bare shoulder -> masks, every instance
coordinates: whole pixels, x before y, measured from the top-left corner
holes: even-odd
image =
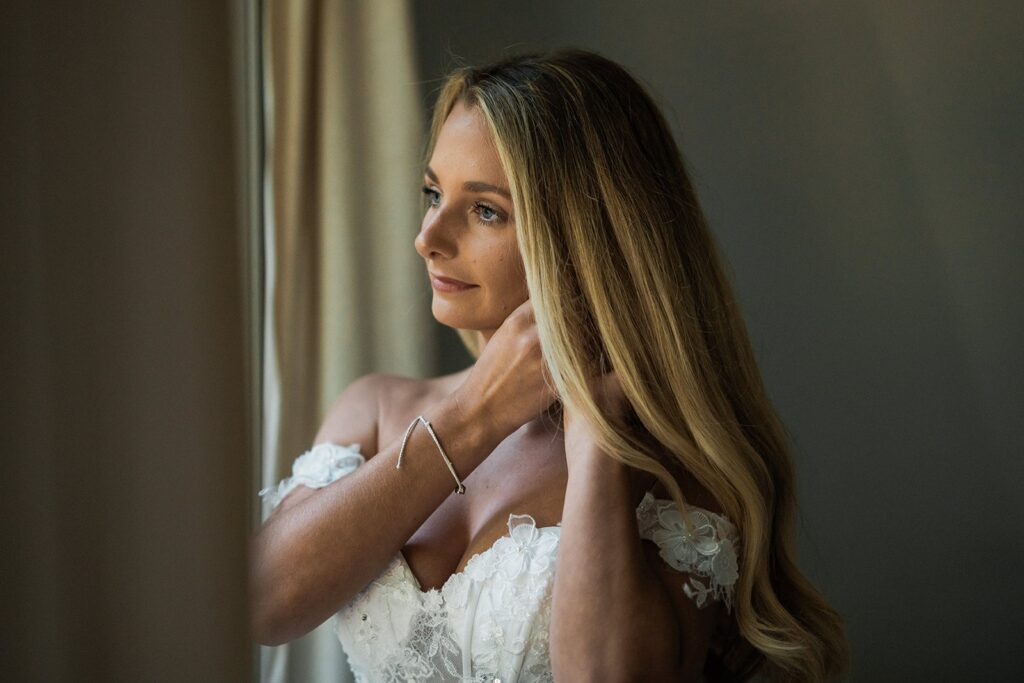
[[[397,422],[413,418],[417,411],[453,391],[467,371],[425,379],[380,372],[366,374],[353,381],[339,395],[331,405],[315,438],[315,443],[329,442],[344,444],[358,443],[362,454],[368,459],[390,443]]]
[[[667,599],[661,608],[670,610],[674,614],[677,630],[675,636],[664,642],[672,644],[677,668],[671,674],[672,680],[697,680],[703,667],[716,630],[727,616],[723,604],[716,599],[709,600],[704,606],[698,607],[685,588],[694,577],[673,567],[662,558],[659,546],[652,540],[644,538],[641,544],[648,568],[659,584],[663,594]],[[721,515],[722,508],[711,492],[700,483],[693,474],[682,468],[670,468],[688,505],[696,506]],[[662,482],[657,481],[652,490],[652,496],[670,501],[671,495]],[[666,679],[671,675],[665,672]],[[698,576],[697,581],[704,580]]]
[[[379,416],[379,397],[387,382],[387,376],[381,373],[370,373],[353,380],[339,395],[330,406],[313,443],[330,442],[345,445],[357,442],[364,457],[369,458],[378,451],[377,427]]]
[[[362,376],[351,382],[332,403],[314,439],[313,444],[330,443],[346,446],[357,444],[361,455],[368,460],[378,451],[378,440],[379,396],[384,378],[378,373],[371,373]],[[292,489],[274,509],[267,521],[277,518],[286,510],[317,494],[319,489],[298,485]]]
[[[396,428],[404,429],[413,416],[426,405],[444,396],[456,387],[467,371],[428,379],[411,378],[385,373],[371,373],[361,376],[350,383],[332,403],[314,439],[314,444],[331,443],[346,446],[357,444],[361,455],[368,461],[392,441]],[[318,489],[299,485],[287,494],[271,514],[274,518],[285,510],[317,494]]]

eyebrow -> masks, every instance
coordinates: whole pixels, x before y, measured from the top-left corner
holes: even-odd
[[[479,181],[468,181],[463,184],[463,189],[470,192],[492,192],[500,195],[511,201],[512,197],[508,189]],[[436,174],[428,165],[425,169],[425,174],[436,183],[440,182]]]

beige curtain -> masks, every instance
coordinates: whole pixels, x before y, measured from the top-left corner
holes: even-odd
[[[0,340],[0,483],[0,681],[251,681],[255,672],[246,605],[246,540],[251,527],[255,462],[247,412],[244,263],[250,223],[242,198],[248,197],[248,92],[244,78],[251,3],[198,0],[135,0],[94,5],[16,0],[4,3],[0,42],[4,48],[0,126],[4,136],[0,177],[0,305],[6,313]]]
[[[413,246],[419,219],[418,182],[423,120],[413,61],[408,8],[405,1],[268,0],[265,9],[265,37],[268,201],[264,419],[264,486],[288,475],[293,459],[310,445],[329,405],[350,381],[372,370],[423,377],[432,358],[429,295],[422,263]],[[342,651],[328,622],[307,636],[280,647],[262,648],[262,681],[340,681],[349,671]]]

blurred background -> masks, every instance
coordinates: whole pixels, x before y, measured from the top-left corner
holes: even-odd
[[[856,681],[1015,680],[1024,662],[1016,643],[1024,629],[1024,597],[1015,582],[1024,566],[1024,517],[1017,507],[1024,469],[1021,380],[1024,124],[1024,10],[1014,2],[516,2],[301,0],[145,0],[62,7],[16,0],[0,8],[0,68],[3,348],[2,356],[2,679],[7,680],[183,680],[342,681],[351,679],[330,622],[285,647],[256,647],[247,634],[247,541],[265,513],[255,492],[289,474],[292,459],[308,447],[328,405],[350,381],[370,371],[432,377],[471,363],[454,332],[431,319],[429,286],[412,243],[419,226],[422,145],[435,92],[448,69],[525,51],[573,46],[591,49],[621,63],[646,85],[672,125],[733,278],[767,386],[793,437],[801,512],[799,547],[802,568],[846,619]]]

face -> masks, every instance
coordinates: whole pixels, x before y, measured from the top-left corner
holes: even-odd
[[[425,261],[433,292],[432,313],[438,321],[453,328],[481,330],[486,340],[512,311],[529,297],[516,239],[515,214],[504,173],[490,132],[479,109],[458,103],[443,124],[425,172],[423,191],[428,203],[414,247]],[[468,286],[449,286],[434,276],[462,281]]]

